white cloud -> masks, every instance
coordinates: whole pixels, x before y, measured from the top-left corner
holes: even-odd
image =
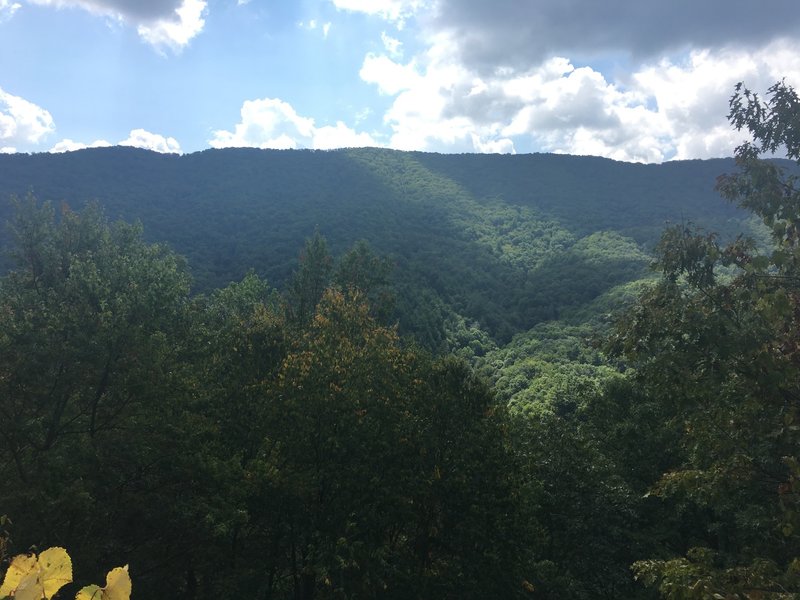
[[[72,140],[68,138],[65,138],[54,145],[49,151],[51,153],[59,153],[75,151],[87,148],[109,147],[113,144],[104,140],[97,140],[89,144],[86,144]]]
[[[744,81],[755,90],[764,91],[779,78],[786,77],[789,83],[800,83],[800,45],[779,41],[757,51],[727,49],[717,52],[693,51],[685,62],[679,63],[663,60],[656,65],[644,68],[633,75],[633,85],[656,105],[655,109],[664,122],[665,133],[671,141],[675,158],[701,158],[731,154],[734,147],[743,141],[744,134],[731,129],[726,120],[729,99],[737,82]]]
[[[131,131],[126,139],[118,142],[118,146],[130,146],[162,153],[181,153],[180,146],[176,139],[149,132],[140,128]],[[88,144],[65,138],[54,145],[48,152],[54,153],[69,152],[89,148],[108,147],[114,145],[103,139],[93,141]]]
[[[169,47],[174,51],[178,51],[189,43],[191,39],[201,32],[205,23],[204,16],[207,6],[205,0],[184,0],[181,6],[175,10],[175,18],[167,19],[159,19],[151,24],[144,23],[137,26],[137,31],[144,40],[156,47]]]
[[[0,154],[12,154],[17,152],[16,148],[4,146],[5,147],[0,147]]]
[[[381,32],[381,38],[382,42],[386,50],[392,58],[401,58],[403,53],[402,50],[402,42],[399,40],[390,36],[385,32]]]
[[[375,146],[379,145],[369,134],[353,130],[340,121],[334,126],[316,127],[314,119],[298,115],[289,103],[276,98],[266,98],[245,101],[240,112],[241,120],[235,126],[233,131],[222,130],[214,131],[209,145],[215,148],[236,147],[249,147],[283,149],[305,148],[322,149],[361,146]]]
[[[800,44],[777,41],[760,50],[734,49],[692,51],[681,61],[662,60],[656,64],[643,65],[622,81],[610,80],[598,70],[586,66],[577,68],[568,58],[555,57],[523,69],[503,68],[489,72],[463,63],[458,41],[448,34],[431,35],[427,50],[405,63],[386,55],[367,54],[359,72],[363,81],[376,85],[381,94],[395,97],[383,120],[392,129],[391,148],[459,152],[512,152],[522,145],[548,152],[598,155],[626,161],[655,162],[672,159],[729,156],[744,137],[731,129],[726,120],[729,98],[737,81],[744,80],[754,89],[764,91],[771,83],[785,76],[790,83],[800,81]]]
[[[372,137],[368,134],[363,132],[359,133],[348,127],[342,121],[337,121],[336,126],[324,126],[319,128],[315,128],[313,136],[313,148],[322,150],[351,147],[373,147],[378,145]]]
[[[368,54],[365,58],[359,73],[361,79],[368,83],[376,84],[380,93],[387,95],[395,95],[402,91],[411,89],[423,83],[423,79],[413,61],[406,65],[397,63],[385,55]]]
[[[516,153],[513,141],[508,138],[502,138],[487,140],[482,140],[477,134],[472,134],[471,137],[472,144],[475,151],[479,153],[496,154],[512,154]]]
[[[119,146],[131,146],[163,153],[181,153],[180,146],[176,139],[171,137],[167,137],[149,132],[143,129],[133,129],[130,133],[128,138],[118,143]]]
[[[287,148],[294,148],[298,146],[297,140],[308,140],[312,138],[314,127],[313,119],[301,117],[297,114],[291,105],[279,99],[266,98],[257,100],[249,100],[244,102],[240,112],[241,122],[236,125],[233,132],[222,130],[215,131],[209,143],[214,148],[232,147]]]
[[[327,22],[322,26],[323,38],[327,39],[328,36],[331,28],[332,23],[331,22]]]
[[[52,117],[48,111],[22,98],[8,93],[0,87],[0,144],[7,144],[6,151],[10,148],[38,143],[41,139],[55,130],[55,125]]]
[[[20,2],[13,2],[10,0],[0,0],[0,23],[10,19],[21,6]]]
[[[502,122],[480,122],[465,111],[452,110],[455,100],[468,96],[475,87],[474,76],[456,62],[448,59],[440,45],[433,45],[426,54],[403,65],[384,55],[367,55],[360,71],[361,78],[368,83],[374,83],[382,94],[396,96],[392,105],[384,115],[384,121],[392,130],[390,146],[398,149],[467,152],[514,152],[513,140],[501,133]]]
[[[432,0],[330,0],[338,10],[363,13],[376,16],[393,23],[400,29],[404,27],[406,20],[432,5]]]
[[[197,35],[201,32],[205,24],[204,17],[207,6],[206,0],[27,0],[32,3],[60,8],[80,8],[96,15],[114,19],[135,26],[142,39],[159,49],[166,47],[176,52],[184,47]]]
[[[118,146],[128,146],[135,147],[162,153],[180,153],[181,151],[179,143],[175,138],[167,137],[138,128],[131,130],[127,138],[117,143]],[[84,143],[65,138],[55,144],[50,148],[49,153],[56,153],[69,152],[89,148],[94,148],[109,147],[115,145],[103,139],[96,140],[90,143]]]

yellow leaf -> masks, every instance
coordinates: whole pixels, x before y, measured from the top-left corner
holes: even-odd
[[[92,584],[81,589],[76,595],[76,600],[101,600],[103,593],[103,589],[96,585]]]
[[[72,563],[68,554],[64,548],[58,547],[54,547],[46,550],[40,554],[38,560],[40,571],[40,579],[44,589],[44,594],[46,598],[50,598],[54,595],[65,585],[72,581]]]
[[[109,572],[107,576],[106,585],[103,596],[103,600],[129,600],[132,588],[131,580],[128,571],[128,565],[122,567],[118,567]]]
[[[110,571],[107,575],[106,584],[105,588],[101,588],[96,585],[87,586],[81,589],[76,596],[76,600],[129,600],[132,587],[127,565],[124,567],[118,567]]]
[[[38,568],[25,576],[19,583],[14,592],[14,600],[41,600],[44,596],[44,588],[39,577],[39,573]]]
[[[12,561],[5,576],[3,584],[0,588],[0,598],[4,598],[13,594],[19,586],[23,579],[37,571],[37,561],[35,555],[17,555]]]
[[[71,559],[63,548],[54,547],[44,551],[37,559],[36,555],[20,555],[14,558],[6,574],[3,584],[0,588],[0,598],[13,595],[15,600],[42,600],[42,598],[50,598],[57,593],[60,588],[72,581],[72,568]]]

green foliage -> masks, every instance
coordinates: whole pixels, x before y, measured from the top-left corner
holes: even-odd
[[[144,244],[138,227],[107,223],[98,208],[60,214],[30,198],[20,204],[16,222],[18,268],[0,281],[0,386],[4,429],[0,449],[0,475],[7,484],[0,492],[0,504],[16,514],[23,547],[64,539],[93,580],[101,574],[91,567],[113,556],[125,556],[137,571],[137,592],[151,598],[290,597],[482,598],[499,591],[505,598],[524,594],[530,531],[524,519],[517,474],[505,437],[505,413],[488,389],[463,363],[435,358],[403,342],[395,328],[382,325],[366,298],[385,289],[384,263],[361,244],[335,266],[320,235],[311,240],[293,293],[281,296],[254,273],[210,295],[191,298],[181,261],[163,247]],[[117,598],[122,574],[114,570],[103,588],[89,585],[78,598]]]
[[[746,126],[757,141],[736,150],[741,172],[720,178],[721,193],[758,214],[772,231],[773,247],[761,255],[753,243],[742,239],[723,247],[714,236],[699,234],[687,227],[668,230],[659,248],[661,279],[620,323],[614,345],[637,368],[636,382],[665,407],[664,420],[680,432],[680,453],[674,466],[666,471],[652,491],[661,497],[674,499],[682,509],[705,512],[700,528],[694,532],[688,557],[637,562],[637,576],[669,598],[716,598],[795,597],[800,591],[796,565],[800,550],[800,536],[796,526],[800,504],[797,492],[797,450],[800,446],[798,419],[798,339],[800,240],[794,232],[800,224],[800,198],[794,175],[785,175],[775,164],[757,159],[757,151],[784,147],[791,158],[799,159],[795,138],[799,104],[795,92],[781,83],[770,89],[771,99],[766,103],[740,86],[731,101],[731,122],[738,127]],[[732,274],[719,278],[719,266],[735,268]]]
[[[237,452],[238,464],[230,465],[247,483],[238,499],[239,525],[221,532],[225,536],[234,530],[239,572],[251,575],[234,580],[207,578],[200,584],[212,591],[233,586],[245,595],[261,590],[283,597],[405,597],[409,594],[424,598],[452,594],[462,597],[484,597],[486,590],[504,586],[514,591],[514,577],[520,570],[521,534],[512,530],[515,505],[509,489],[507,455],[491,396],[461,365],[439,363],[402,346],[395,330],[377,324],[360,290],[343,292],[331,287],[325,291],[308,326],[292,334],[284,352],[269,369],[261,369],[259,382],[237,388],[253,407],[244,419],[256,433],[254,437],[230,439],[232,453],[248,438],[258,443],[251,451]],[[260,551],[262,535],[269,541],[269,552]],[[234,414],[222,422],[238,422]]]
[[[0,505],[17,519],[23,548],[55,540],[70,547],[95,582],[101,558],[128,559],[137,571],[137,592],[148,598],[446,598],[531,597],[564,599],[740,596],[796,592],[800,483],[797,431],[799,229],[795,175],[756,155],[782,146],[796,159],[795,128],[784,126],[794,92],[779,83],[767,104],[744,90],[732,100],[733,123],[754,130],[756,143],[739,149],[740,173],[719,180],[723,193],[764,218],[762,225],[711,197],[711,177],[727,162],[632,166],[583,156],[449,156],[367,149],[320,153],[233,150],[164,157],[132,149],[91,150],[50,157],[0,157],[0,182],[23,191],[35,180],[40,191],[75,201],[97,196],[113,215],[142,218],[152,239],[165,239],[190,258],[202,294],[191,297],[184,262],[163,246],[146,244],[140,225],[109,224],[96,204],[78,212],[18,200],[12,228],[12,271],[0,281],[0,478]],[[687,218],[721,232],[700,235],[692,225],[669,229],[657,249],[661,278],[647,277],[648,254],[664,221]],[[642,295],[615,331],[610,355],[596,344],[616,310]],[[115,583],[89,587],[84,596],[114,598]],[[759,241],[731,240],[740,228],[759,232]]]
[[[5,155],[0,158],[0,196],[25,193],[32,187],[43,197],[64,198],[77,207],[88,198],[97,198],[112,217],[143,221],[148,239],[164,241],[190,260],[196,291],[209,293],[243,277],[251,270],[283,291],[300,270],[296,251],[318,226],[324,231],[331,256],[340,256],[361,239],[393,265],[390,282],[396,301],[387,305],[367,292],[375,312],[400,323],[400,330],[435,352],[460,351],[478,343],[488,352],[483,333],[499,346],[537,324],[580,310],[615,286],[645,276],[647,260],[639,248],[652,249],[666,221],[689,219],[730,237],[750,228],[747,214],[723,203],[713,191],[713,178],[731,164],[721,161],[697,161],[659,165],[633,165],[596,158],[547,155],[506,156],[409,153],[378,149],[354,149],[328,152],[233,149],[169,156],[128,148],[112,148],[51,155]],[[459,324],[463,322],[474,335],[465,335]],[[7,216],[7,207],[0,203],[0,217]],[[480,356],[481,348],[463,354]]]
[[[365,240],[359,240],[351,249],[340,258],[335,268],[332,280],[334,284],[343,290],[359,290],[367,299],[373,313],[379,321],[387,321],[394,312],[395,302],[390,276],[392,271],[392,266],[389,260],[377,256]]]
[[[0,504],[15,516],[16,525],[30,545],[55,540],[68,544],[92,578],[101,558],[127,556],[153,564],[156,550],[175,532],[153,526],[171,518],[168,499],[186,488],[173,469],[180,422],[178,401],[183,368],[178,359],[184,348],[180,336],[187,324],[189,278],[180,259],[161,246],[144,244],[139,226],[108,224],[97,206],[76,214],[65,207],[58,218],[50,205],[38,205],[32,197],[19,202],[13,228],[18,241],[15,257],[19,267],[0,281],[0,414],[4,429],[0,446],[0,475],[6,483],[0,491]]]
[[[772,560],[756,559],[751,563],[737,566],[726,566],[717,553],[707,548],[697,547],[690,550],[686,558],[640,561],[633,566],[637,579],[649,586],[656,586],[663,597],[678,600],[734,599],[765,598],[772,600],[790,600],[797,597],[797,590],[800,585],[800,561],[794,560],[784,574]]]
[[[291,309],[291,319],[299,325],[304,326],[310,321],[314,314],[316,307],[329,283],[333,267],[333,259],[329,253],[326,240],[317,230],[312,238],[307,239],[304,249],[300,256],[300,264],[289,285],[289,305]]]

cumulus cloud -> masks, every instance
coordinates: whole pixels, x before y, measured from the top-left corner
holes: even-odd
[[[314,125],[313,119],[305,118],[298,115],[291,105],[279,99],[270,98],[255,100],[248,100],[244,102],[240,112],[241,120],[235,127],[233,132],[222,130],[215,131],[209,143],[213,148],[236,147],[252,147],[285,149],[298,147],[299,140],[309,140],[313,137]]]
[[[373,147],[378,145],[374,139],[368,134],[364,132],[357,132],[347,126],[341,121],[337,121],[336,126],[324,126],[319,128],[315,128],[311,147],[315,149],[325,150],[348,147]]]
[[[513,140],[502,134],[503,120],[487,119],[484,110],[477,110],[477,104],[485,99],[475,99],[483,91],[491,93],[483,83],[476,81],[473,73],[449,57],[442,45],[434,45],[425,55],[402,64],[385,55],[367,55],[360,71],[361,79],[376,85],[380,93],[396,97],[384,117],[384,122],[392,131],[389,145],[396,149],[468,152],[514,152]]]
[[[112,144],[104,140],[97,140],[89,144],[86,144],[72,140],[68,138],[65,138],[55,144],[49,151],[51,153],[61,153],[79,150],[87,148],[108,147],[112,145]]]
[[[0,23],[1,23],[11,18],[18,9],[21,8],[21,4],[17,2],[13,2],[12,0],[0,0]]]
[[[524,68],[554,55],[593,57],[610,52],[620,52],[650,60],[656,56],[692,48],[758,47],[780,37],[795,36],[800,26],[800,15],[795,0],[772,0],[768,6],[746,0],[672,0],[668,2],[643,2],[639,0],[540,0],[536,2],[520,2],[516,0],[437,0],[433,27],[439,32],[448,32],[457,42],[458,53],[464,62],[474,68],[491,70],[501,66]]]
[[[180,146],[176,139],[172,137],[167,137],[149,132],[143,129],[133,129],[130,133],[128,138],[118,143],[119,146],[131,146],[163,153],[181,153]]]
[[[169,47],[174,51],[178,51],[189,43],[191,39],[200,33],[205,25],[204,16],[206,9],[206,2],[202,0],[183,0],[182,4],[174,12],[174,17],[167,19],[158,19],[151,23],[142,23],[138,25],[137,31],[144,40],[156,47]]]
[[[368,54],[364,60],[359,75],[366,82],[376,84],[380,93],[386,95],[394,95],[404,90],[408,90],[423,82],[423,77],[419,74],[413,61],[405,65],[396,62],[392,59],[385,55]]]
[[[783,76],[791,83],[800,81],[800,44],[779,40],[758,49],[729,48],[694,50],[677,59],[661,59],[644,63],[621,81],[610,79],[597,69],[586,66],[578,67],[565,57],[551,57],[523,69],[499,68],[489,71],[463,60],[461,42],[445,31],[429,38],[429,47],[406,63],[385,54],[367,54],[360,70],[361,79],[376,86],[379,93],[395,97],[383,119],[392,132],[390,147],[439,151],[512,152],[522,145],[549,152],[599,155],[625,161],[658,162],[671,159],[700,158],[730,155],[742,136],[731,129],[726,120],[727,102],[737,81],[745,80],[753,89],[762,90]]]
[[[653,66],[643,68],[633,75],[634,86],[657,103],[659,114],[664,118],[668,135],[674,146],[675,158],[687,158],[729,155],[734,147],[743,141],[743,133],[733,131],[724,118],[728,110],[728,100],[737,81],[744,81],[755,90],[765,90],[777,80],[786,77],[788,83],[800,84],[800,43],[775,42],[757,51],[727,50],[716,52],[694,51],[686,61],[675,63],[665,59]]]
[[[171,137],[166,137],[159,134],[152,133],[143,129],[135,129],[130,132],[129,137],[117,143],[120,146],[130,146],[150,150],[161,153],[181,153],[180,146],[176,139]],[[71,139],[65,138],[54,145],[48,152],[54,153],[69,152],[89,148],[108,147],[113,145],[109,142],[101,139],[87,144],[75,141]]]
[[[237,147],[249,147],[283,149],[307,148],[318,149],[329,149],[345,147],[362,147],[379,145],[369,134],[353,130],[340,121],[334,126],[317,127],[313,118],[300,116],[289,103],[276,98],[265,98],[245,101],[240,111],[241,121],[235,126],[233,131],[222,130],[214,131],[209,144],[214,148]]]
[[[166,47],[176,52],[187,45],[189,41],[202,31],[207,4],[206,0],[27,0],[32,3],[63,8],[73,7],[83,9],[93,14],[110,18],[133,25],[142,39],[160,49]]]
[[[24,146],[37,143],[43,138],[55,130],[55,125],[52,117],[48,111],[22,98],[6,92],[0,87],[0,143],[7,153],[20,145]]]

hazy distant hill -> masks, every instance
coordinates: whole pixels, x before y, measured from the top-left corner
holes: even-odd
[[[734,169],[732,160],[687,161],[653,165],[622,163],[600,158],[557,155],[444,155],[376,149],[327,151],[284,151],[245,149],[212,150],[180,156],[121,147],[85,150],[64,154],[0,155],[0,199],[32,191],[38,198],[77,207],[92,199],[101,202],[111,217],[142,221],[148,239],[165,241],[188,258],[198,292],[219,287],[253,269],[280,288],[293,271],[302,241],[318,227],[336,255],[361,238],[367,240],[376,252],[393,259],[399,296],[398,315],[403,326],[434,347],[441,347],[457,328],[479,330],[501,341],[540,322],[560,317],[566,311],[580,309],[617,285],[636,279],[646,273],[649,252],[667,221],[691,221],[730,234],[749,227],[745,214],[724,202],[714,191],[716,176]],[[0,203],[0,219],[8,218],[8,202]]]

